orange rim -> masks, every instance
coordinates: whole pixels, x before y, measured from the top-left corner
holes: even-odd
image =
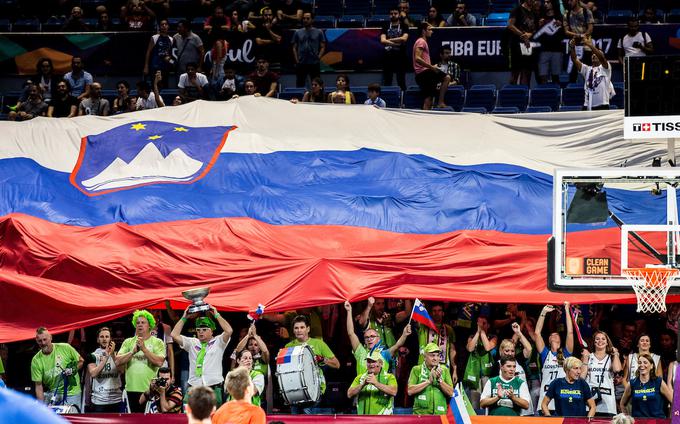
[[[625,268],[622,273],[630,278],[640,279],[644,279],[646,287],[659,287],[667,285],[669,276],[670,277],[679,273],[678,269],[670,268]]]

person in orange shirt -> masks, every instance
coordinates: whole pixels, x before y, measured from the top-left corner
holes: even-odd
[[[266,416],[264,411],[259,407],[250,403],[255,390],[247,368],[241,366],[236,368],[228,373],[225,382],[225,389],[231,396],[234,400],[228,402],[221,406],[215,413],[212,418],[212,424],[266,424]]]

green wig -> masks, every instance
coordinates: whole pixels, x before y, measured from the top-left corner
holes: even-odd
[[[148,322],[151,329],[155,328],[156,324],[156,321],[152,314],[146,310],[136,310],[133,314],[132,320],[132,324],[136,329],[136,323],[138,318],[141,317],[145,317]]]

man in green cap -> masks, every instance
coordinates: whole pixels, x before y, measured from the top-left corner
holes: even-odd
[[[413,413],[419,415],[442,415],[446,414],[448,404],[447,399],[453,395],[453,385],[450,370],[444,365],[440,364],[441,356],[441,351],[439,347],[436,343],[428,343],[423,350],[424,359],[421,365],[416,365],[411,371],[407,390],[408,396],[415,396],[413,408]]]
[[[187,337],[181,335],[183,327],[189,318],[194,318],[196,314],[188,315],[188,306],[183,315],[172,330],[171,335],[173,339],[183,350],[187,351],[190,360],[188,386],[193,387],[205,386],[213,389],[216,397],[217,405],[221,405],[224,399],[222,385],[224,380],[223,376],[222,359],[225,350],[229,342],[233,330],[226,320],[219,313],[214,306],[210,309],[210,313],[223,330],[221,335],[213,337],[213,332],[216,328],[215,322],[208,316],[196,318],[195,325],[197,337]]]
[[[347,392],[348,397],[351,398],[358,395],[357,415],[391,415],[393,411],[394,397],[397,392],[397,381],[394,375],[383,371],[383,358],[380,352],[376,350],[370,353],[366,358],[366,367],[367,371],[356,376]]]

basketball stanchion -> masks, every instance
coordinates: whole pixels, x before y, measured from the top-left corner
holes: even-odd
[[[670,284],[680,277],[677,269],[665,267],[648,267],[644,268],[629,268],[623,269],[622,273],[630,282],[635,292],[637,300],[637,312],[648,313],[657,313],[666,312],[666,298]]]

